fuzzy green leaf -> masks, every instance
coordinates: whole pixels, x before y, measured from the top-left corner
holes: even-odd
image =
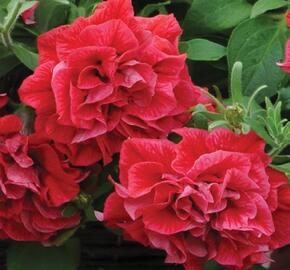
[[[284,57],[284,47],[287,37],[287,29],[284,20],[278,21],[268,17],[262,16],[257,18],[248,20],[237,27],[233,32],[230,39],[228,47],[228,58],[229,68],[231,69],[236,61],[239,61],[243,63],[243,94],[250,96],[259,86],[267,84],[268,88],[258,94],[257,101],[262,102],[265,96],[271,96],[277,93],[283,80],[286,75],[277,67],[276,63]]]
[[[8,49],[1,45],[0,46],[0,77],[4,76],[5,75],[20,63],[16,56]]]
[[[157,12],[162,14],[167,12],[165,8],[165,6],[170,4],[172,2],[170,1],[165,1],[167,2],[153,3],[147,5],[141,10],[140,15],[141,16],[145,17],[149,17],[152,13]]]
[[[12,49],[17,58],[25,65],[29,68],[29,69],[34,70],[37,65],[38,61],[38,54],[33,52],[23,45],[19,43],[14,43],[12,47]]]
[[[242,104],[243,99],[242,90],[242,73],[243,67],[241,62],[235,62],[232,69],[231,76],[231,90],[230,88],[231,94],[232,102]]]
[[[193,39],[188,41],[182,42],[180,42],[180,51],[187,54],[188,59],[192,60],[201,61],[215,61],[220,59],[226,55],[226,48],[223,46],[217,43],[204,39]]]
[[[287,6],[288,5],[288,1],[286,0],[258,0],[254,5],[251,12],[251,18],[257,17],[258,16],[270,10],[272,10]]]
[[[66,23],[66,20],[68,16],[70,7],[70,2],[67,0],[40,0],[39,5],[37,9],[35,14],[37,23],[36,27],[40,33],[46,32],[47,31],[55,27]]]
[[[199,34],[206,34],[210,33],[219,32],[230,29],[234,27],[244,20],[249,18],[252,6],[245,0],[214,0],[216,1],[195,0],[192,4],[186,15],[183,25],[184,31],[185,31],[184,35],[188,38],[195,36]]]

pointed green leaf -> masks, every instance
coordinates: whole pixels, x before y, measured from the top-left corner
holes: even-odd
[[[145,17],[149,17],[152,13],[156,12],[161,13],[166,13],[166,11],[165,6],[170,4],[172,2],[170,1],[165,1],[167,2],[154,3],[148,4],[141,10],[140,15],[141,16]]]
[[[187,54],[187,58],[191,60],[202,61],[215,61],[220,59],[226,55],[226,48],[223,46],[217,43],[204,39],[193,39],[188,41],[182,42],[180,44],[180,51]]]
[[[230,91],[231,91],[232,102],[242,104],[243,99],[242,90],[242,74],[243,66],[241,62],[235,62],[232,69],[231,76],[231,87]]]
[[[286,0],[258,0],[254,5],[251,12],[251,18],[257,17],[258,16],[270,10],[272,10],[287,6],[288,5],[288,1]]]
[[[256,120],[250,117],[246,119],[246,121],[254,131],[270,145],[273,146],[277,145],[276,144],[272,138],[270,137],[265,128],[263,121]]]
[[[4,76],[5,75],[20,63],[18,59],[11,51],[0,44],[0,77]]]
[[[36,27],[40,33],[46,32],[47,31],[55,27],[66,23],[66,20],[68,16],[70,8],[70,2],[67,0],[39,0],[39,5],[37,9],[35,14],[36,20],[37,22]]]
[[[262,16],[257,18],[248,20],[239,25],[233,32],[230,38],[228,48],[228,58],[229,68],[231,69],[236,61],[241,61],[243,64],[243,94],[250,96],[256,89],[262,85],[266,85],[269,87],[258,94],[257,101],[262,102],[265,96],[271,96],[276,94],[286,74],[279,69],[276,64],[281,59],[284,57],[284,46],[287,39],[287,28],[284,20],[277,21],[271,18],[264,16]]]
[[[38,54],[31,51],[26,47],[23,45],[19,43],[14,43],[12,47],[12,49],[17,58],[25,65],[32,70],[34,70],[37,65],[38,61]]]
[[[206,34],[210,33],[219,32],[230,29],[234,27],[244,20],[249,18],[252,6],[245,0],[207,0],[209,1],[201,0],[194,0],[191,6],[186,15],[183,25],[184,31],[185,31],[184,35],[187,39],[200,34]]]
[[[211,123],[210,123],[208,128],[210,131],[216,128],[221,127],[230,128],[230,126],[228,122],[229,121],[223,120],[217,120],[219,121],[215,121]]]

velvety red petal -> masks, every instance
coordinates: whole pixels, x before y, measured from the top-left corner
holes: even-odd
[[[71,163],[76,166],[88,166],[93,164],[100,160],[101,160],[102,157],[101,152],[95,140],[88,140],[88,141],[78,144],[68,144],[68,145],[56,143],[56,148],[61,152],[67,155]]]
[[[63,25],[65,26],[60,26],[49,31],[43,34],[38,37],[37,42],[39,54],[39,63],[40,65],[47,62],[52,61],[58,61],[58,58],[56,48],[57,39],[63,31],[64,31],[70,27],[67,25]]]
[[[160,163],[154,162],[141,162],[135,164],[129,169],[128,174],[128,191],[130,196],[134,198],[144,195],[149,192],[150,192],[154,185],[162,181],[162,174],[167,172],[164,170],[164,166]]]
[[[18,133],[22,128],[22,123],[19,117],[15,115],[5,115],[7,116],[0,117],[0,135],[7,135],[15,133]]]
[[[69,125],[73,122],[71,122],[70,113],[70,78],[71,74],[69,69],[66,69],[63,63],[59,63],[54,69],[53,76],[52,78],[51,85],[55,100],[56,106],[56,110],[58,114],[58,122],[61,124],[65,125]]]
[[[131,49],[135,49],[138,45],[138,41],[135,36],[125,23],[120,20],[111,20],[99,25],[91,25],[85,28],[80,34],[80,38],[84,44],[91,46],[97,46],[112,47],[116,49],[118,53],[122,53]]]
[[[190,220],[182,220],[177,217],[175,212],[169,207],[164,209],[159,209],[156,207],[152,206],[152,209],[151,207],[144,210],[143,215],[143,220],[145,228],[147,229],[161,234],[168,235],[174,234],[180,232],[184,232],[193,228],[194,226]]]
[[[18,91],[21,101],[26,104],[32,107],[39,113],[52,113],[55,109],[55,103],[53,93],[51,88],[51,84],[52,74],[55,63],[51,61],[45,63],[41,65],[36,68],[34,74],[25,79],[20,87]]]
[[[130,106],[126,112],[127,113],[131,115],[136,116],[144,120],[145,121],[156,120],[161,118],[169,114],[176,106],[176,98],[175,98],[171,84],[161,84],[159,83],[156,87],[155,91],[156,91],[149,106],[147,107],[134,106]]]
[[[200,181],[203,177],[207,178],[208,174],[214,176],[216,181],[221,181],[218,178],[222,179],[227,171],[227,170],[235,168],[242,171],[247,174],[251,168],[251,162],[249,158],[245,155],[237,153],[218,150],[218,151],[202,155],[196,160],[193,166],[188,173],[191,178],[195,179],[195,177],[200,177]]]
[[[181,128],[183,129],[177,129],[173,131],[182,137],[182,140],[176,145],[176,149],[177,155],[172,164],[172,167],[177,171],[186,174],[192,167],[197,158],[208,151],[207,150],[205,143],[206,138],[208,135],[207,131],[199,129]]]
[[[120,163],[119,162],[120,170],[120,180],[123,185],[127,187],[128,179],[128,171],[131,167],[133,165],[140,162],[158,162],[156,163],[162,162],[166,171],[172,171],[171,167],[171,163],[175,156],[174,144],[166,140],[157,140],[135,139],[129,139],[124,142],[121,150]]]
[[[21,13],[21,16],[25,24],[30,25],[34,24],[36,23],[34,14],[36,9],[37,9],[39,2],[36,2],[33,6]]]
[[[271,247],[272,249],[276,249],[281,247],[290,243],[290,213],[288,209],[287,211],[281,210],[277,210],[277,211],[273,213],[273,217],[275,229],[275,231],[271,237],[271,243],[270,241]]]
[[[220,231],[227,230],[239,230],[243,231],[252,229],[249,226],[249,220],[255,218],[257,214],[257,208],[255,204],[251,201],[249,196],[242,196],[239,200],[235,201],[231,201],[227,208],[223,212],[219,213],[213,223],[214,228]]]
[[[254,153],[260,156],[263,161],[268,164],[270,160],[269,156],[264,152],[265,142],[257,136],[254,132],[250,132],[244,135],[238,135],[231,131],[227,129],[222,128],[218,128],[209,134],[207,141],[208,148],[212,151],[220,150],[246,153]]]
[[[32,154],[45,169],[41,172],[41,176],[43,183],[48,189],[48,200],[55,206],[59,206],[66,202],[68,202],[75,198],[79,191],[79,187],[77,183],[77,177],[81,178],[80,174],[76,175],[76,171],[65,171],[63,166],[61,166],[61,161],[51,146],[47,145],[42,145],[34,148],[33,147]]]
[[[45,128],[46,135],[47,137],[56,141],[56,142],[63,143],[71,143],[73,138],[75,135],[76,131],[75,127],[62,125],[58,124],[57,120],[58,118],[58,114],[54,114],[47,118],[41,116],[43,115],[39,115],[36,119],[36,124],[43,121],[45,118],[47,122],[42,123],[44,130]],[[41,126],[41,124],[38,125]]]
[[[182,34],[182,30],[179,25],[173,14],[169,14],[171,15],[161,15],[155,16],[151,18],[137,17],[138,22],[142,24],[145,29],[150,31],[156,35],[157,35],[165,39],[169,40],[174,44],[176,45],[178,41],[178,37]]]
[[[104,221],[110,226],[116,226],[116,223],[126,223],[126,221],[130,220],[130,219],[124,207],[124,203],[123,198],[122,198],[115,192],[114,192],[110,194],[106,200],[104,208]]]
[[[38,192],[40,185],[40,184],[36,170],[32,167],[28,168],[23,168],[16,164],[15,164],[8,166],[6,169],[6,173],[8,181],[7,180],[6,184],[10,184],[27,188],[36,193]]]
[[[6,93],[2,93],[1,95],[0,93],[0,108],[3,108],[8,102],[8,97]]]
[[[76,214],[70,217],[66,218],[59,217],[58,219],[52,219],[46,218],[41,215],[37,214],[34,214],[31,221],[31,225],[39,232],[45,233],[46,234],[51,233],[55,234],[58,230],[71,228],[79,224],[80,219],[80,215]]]
[[[122,20],[127,23],[133,18],[134,14],[133,6],[132,5],[131,0],[108,0],[108,1],[100,3],[97,7],[93,15],[89,18],[91,23],[94,24],[98,24],[108,20],[114,19],[118,19]]]

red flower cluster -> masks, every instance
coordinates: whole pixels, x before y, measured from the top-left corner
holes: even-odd
[[[9,238],[20,241],[46,241],[57,234],[59,230],[73,227],[79,223],[80,219],[79,212],[67,218],[62,216],[63,206],[68,202],[74,199],[79,191],[79,187],[78,182],[82,180],[84,176],[80,170],[71,167],[57,151],[50,144],[36,142],[35,138],[19,134],[23,124],[16,115],[8,115],[0,118],[0,173],[1,177],[0,186],[0,239]]]
[[[123,140],[129,137],[139,137],[160,138],[164,137],[174,128],[181,127],[188,119],[189,115],[186,111],[190,107],[204,100],[199,88],[193,85],[188,74],[185,63],[186,56],[178,52],[178,39],[182,31],[173,15],[161,15],[151,18],[136,17],[130,0],[109,0],[98,5],[94,14],[88,18],[79,18],[71,25],[62,26],[40,36],[38,42],[40,61],[35,73],[24,81],[19,91],[20,97],[23,102],[35,108],[37,114],[36,125],[37,132],[41,132],[56,143],[56,147],[68,156],[71,162],[76,165],[86,166],[103,159],[105,163],[110,162],[112,154],[119,151]]]
[[[285,61],[282,63],[278,63],[278,64],[282,69],[288,73],[290,73],[290,40],[289,38],[286,45],[285,56]],[[286,18],[288,27],[290,27],[290,11],[288,11]]]
[[[120,184],[115,183],[116,192],[112,193],[106,201],[103,216],[99,214],[110,228],[123,228],[126,239],[135,240],[147,246],[165,250],[167,254],[166,262],[184,264],[185,268],[194,270],[201,269],[204,262],[211,259],[231,269],[240,270],[249,268],[256,263],[263,263],[269,260],[266,256],[266,252],[280,247],[290,242],[290,188],[287,184],[287,178],[284,174],[269,167],[270,158],[264,151],[265,143],[252,132],[246,135],[237,135],[227,129],[217,129],[210,133],[202,130],[184,128],[175,131],[183,138],[178,144],[165,140],[143,139],[129,139],[123,143],[120,161]]]

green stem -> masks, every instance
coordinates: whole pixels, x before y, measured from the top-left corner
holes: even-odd
[[[6,23],[4,25],[4,31],[8,32],[7,31],[11,30],[11,28],[13,28],[15,22],[16,22],[18,15],[19,12],[23,3],[23,1],[22,0],[18,0],[12,10],[10,14],[8,14],[8,19]]]
[[[0,33],[0,40],[2,44],[6,47],[8,47],[8,45],[6,41],[5,35],[2,33]]]
[[[249,117],[250,115],[250,113],[251,107],[257,96],[263,89],[268,88],[266,87],[268,86],[265,85],[261,86],[257,89],[255,91],[250,98],[248,102],[248,105],[246,111],[246,113]]]
[[[287,144],[283,144],[277,147],[272,149],[269,153],[269,154],[272,158],[273,159],[278,155],[280,154],[283,149],[287,146]]]
[[[12,9],[8,11],[8,14],[6,18],[7,18],[3,26],[1,26],[1,41],[5,47],[10,47],[13,43],[11,36],[11,32],[16,22],[21,8],[23,3],[23,0],[17,0],[15,4],[12,8]]]

